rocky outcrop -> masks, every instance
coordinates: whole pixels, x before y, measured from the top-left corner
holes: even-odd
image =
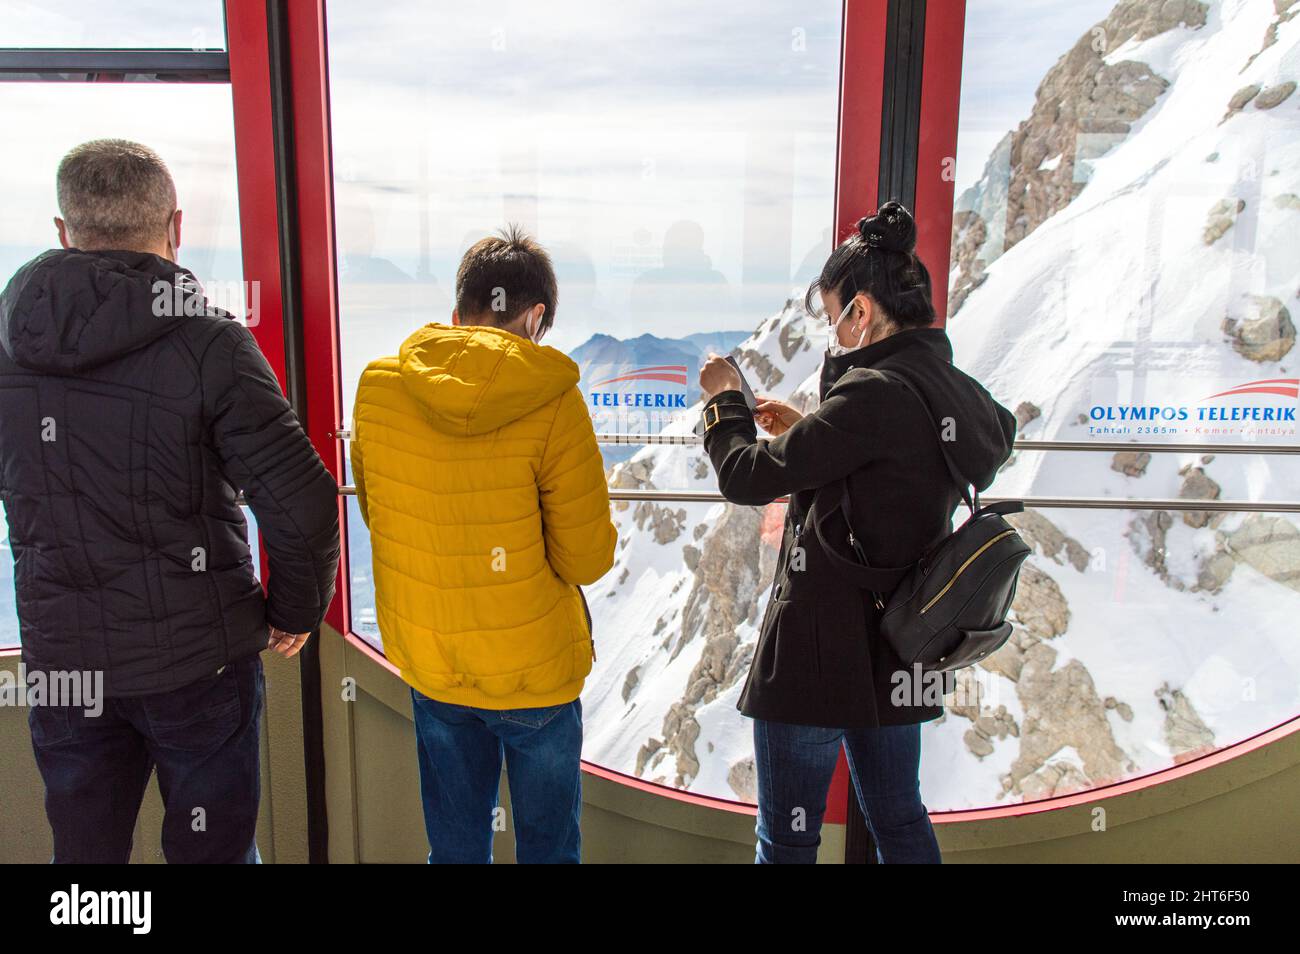
[[[664,746],[668,755],[674,758],[677,771],[677,776],[673,783],[677,787],[686,787],[699,771],[699,761],[694,747],[701,730],[693,715],[693,708],[679,701],[670,707],[664,719]]]
[[[1068,627],[1070,615],[1067,603],[1057,583],[1048,575],[1029,562],[1022,565],[1012,609],[1018,622],[1030,633],[1040,639],[1051,639],[1064,633]]]
[[[640,667],[636,666],[627,672],[621,692],[622,700],[626,703],[639,684],[640,678]]]
[[[1041,641],[1027,650],[1016,690],[1025,714],[1020,723],[1019,751],[1002,783],[1005,793],[1021,799],[1037,798],[1106,784],[1133,772],[1136,768],[1115,741],[1103,700],[1099,697],[1090,674],[1081,662],[1074,658],[1058,669],[1055,665],[1058,653]],[[1081,764],[1077,765],[1058,756],[1071,749]]]
[[[638,457],[616,464],[609,476],[609,485],[611,489],[637,490],[642,489],[656,489],[651,477],[654,465],[651,459]],[[625,500],[613,501],[613,508],[619,512],[626,512],[631,504]],[[619,546],[626,543],[626,536]]]
[[[1107,713],[1115,710],[1132,718],[1130,707],[1112,697],[1101,699],[1085,666],[1077,659],[1055,669],[1058,653],[1046,642],[1065,634],[1070,620],[1069,606],[1057,582],[1032,561],[1023,564],[1012,613],[1013,633],[1009,642],[978,668],[1013,682],[1024,718],[1018,723],[1005,706],[988,706],[975,668],[957,673],[957,693],[947,711],[950,716],[969,720],[971,725],[962,735],[967,750],[980,759],[993,754],[999,741],[1017,737],[1019,750],[1009,772],[1001,779],[1005,797],[1030,800],[1080,790],[1117,779],[1132,771],[1133,765],[1114,739]],[[1065,557],[1079,571],[1087,569],[1087,550],[1034,510],[1014,517],[1027,542],[1060,564]]]
[[[976,716],[972,721],[972,727],[965,732],[963,739],[969,751],[981,758],[994,753],[994,741],[1019,736],[1019,727],[1004,705],[1000,705],[990,712]]]
[[[1237,562],[1230,553],[1220,550],[1202,560],[1198,566],[1197,575],[1196,589],[1212,593],[1219,593],[1227,583],[1236,567]]]
[[[784,372],[764,354],[753,349],[741,349],[738,354],[738,362],[745,364],[754,374],[762,389],[769,391],[775,388],[784,378]]]
[[[1273,581],[1300,593],[1300,529],[1284,517],[1252,512],[1234,531],[1218,533],[1216,550],[1202,559],[1198,567],[1197,589],[1217,593],[1223,589],[1239,565],[1246,565]]]
[[[687,544],[683,548],[682,554],[683,562],[687,569],[693,573],[697,570],[699,559],[701,554],[698,548],[691,544]]]
[[[1024,428],[1034,421],[1041,417],[1041,409],[1036,405],[1028,401],[1022,401],[1016,408],[1013,413],[1017,424],[1017,433],[1023,432]]]
[[[684,508],[673,509],[647,501],[642,501],[637,504],[632,516],[639,531],[652,533],[655,543],[668,544],[677,539],[683,531],[687,518],[687,514]]]
[[[785,322],[778,334],[778,343],[782,356],[786,361],[790,361],[798,352],[810,349],[811,345],[803,328],[803,323]],[[789,309],[796,304],[792,301],[787,301],[786,308]]]
[[[1173,689],[1165,682],[1155,693],[1158,701],[1165,714],[1163,730],[1164,738],[1176,765],[1191,760],[1214,750],[1215,745],[1213,732],[1207,727],[1190,702],[1180,689]]]
[[[1029,648],[1041,641],[1038,637],[1032,634],[1023,626],[1013,626],[1012,637],[995,654],[980,663],[980,668],[987,671],[1004,677],[1013,683],[1017,683],[1024,665],[1024,657]],[[973,672],[972,669],[963,672]]]
[[[685,603],[679,632],[669,654],[674,660],[690,642],[703,638],[700,656],[687,678],[683,695],[669,710],[664,719],[661,744],[664,752],[676,760],[677,775],[672,784],[684,788],[699,771],[699,759],[694,747],[700,731],[694,715],[697,708],[709,702],[736,683],[748,666],[753,645],[743,647],[738,634],[743,626],[756,620],[758,603],[770,584],[777,560],[774,549],[761,543],[762,511],[755,508],[727,505],[720,519],[688,548],[696,551],[693,584]]]
[[[1165,583],[1175,589],[1184,589],[1183,584],[1170,576],[1166,560],[1166,543],[1168,532],[1173,526],[1174,517],[1169,511],[1156,510],[1145,513],[1137,513],[1130,520],[1126,535],[1135,552],[1142,558],[1145,565],[1150,569]]]
[[[1227,110],[1221,122],[1225,122],[1237,113],[1244,109],[1246,105],[1258,95],[1261,89],[1260,84],[1251,84],[1236,91],[1227,104]]]
[[[1179,499],[1198,500],[1216,500],[1220,498],[1221,488],[1219,484],[1207,475],[1201,467],[1187,466],[1179,470],[1183,480],[1179,493]],[[1217,524],[1223,515],[1208,511],[1189,510],[1182,512],[1183,523],[1191,527],[1197,529],[1213,524]]]
[[[1111,465],[1111,469],[1130,477],[1140,477],[1144,475],[1151,459],[1151,455],[1145,452],[1121,451],[1114,454]]]
[[[1103,701],[1104,707],[1109,711],[1114,711],[1126,722],[1132,722],[1133,718],[1133,713],[1132,709],[1128,704],[1121,702],[1113,697],[1106,697]]]
[[[1080,542],[1062,531],[1040,511],[1030,508],[1021,513],[1010,515],[1007,519],[1020,533],[1026,542],[1038,552],[1059,564],[1068,563],[1081,572],[1087,570],[1090,560],[1090,554]]]
[[[640,777],[644,777],[647,768],[657,765],[663,758],[661,751],[664,743],[659,739],[652,738],[643,744],[637,755],[635,766],[635,774]]]
[[[1257,53],[1253,54],[1242,68],[1241,72],[1245,72],[1258,56],[1276,43],[1281,25],[1300,15],[1300,0],[1273,0],[1276,17],[1266,29],[1261,48]]]
[[[1082,791],[1093,786],[1085,772],[1072,762],[1061,760],[1050,760],[1033,773],[1013,785],[1014,791],[1024,800],[1034,800],[1050,798]]]
[[[950,316],[961,308],[969,294],[986,280],[985,268],[987,264],[982,252],[989,239],[989,226],[979,212],[973,209],[963,209],[954,214],[954,227],[951,251],[951,263],[957,274],[950,290],[948,307]],[[988,177],[990,170],[986,166],[984,182]],[[1005,200],[1005,189],[1001,196]]]
[[[756,768],[752,755],[739,760],[731,765],[727,774],[727,783],[739,800],[751,803],[757,803],[757,787]]]
[[[1248,516],[1237,529],[1222,538],[1226,552],[1235,562],[1246,564],[1270,579],[1300,593],[1300,528],[1281,516],[1256,513]]]
[[[1279,299],[1269,296],[1249,296],[1253,307],[1249,315],[1241,318],[1225,317],[1221,327],[1236,352],[1249,360],[1261,363],[1281,361],[1294,347],[1297,335],[1295,326],[1288,310]]]
[[[1142,41],[1182,26],[1196,28],[1205,25],[1208,5],[1197,0],[1166,0],[1157,4],[1141,0],[1120,0],[1105,19],[1083,35],[1043,78],[1030,115],[996,147],[978,183],[962,194],[957,203],[951,262],[957,273],[950,288],[949,315],[955,315],[972,291],[983,281],[984,271],[999,257],[1067,205],[1082,191],[1090,176],[1090,163],[1124,139],[1169,85],[1143,62],[1125,60],[1106,62],[1106,55],[1131,40]]]
[[[1209,211],[1203,233],[1203,241],[1206,246],[1212,245],[1220,239],[1235,223],[1238,216],[1245,208],[1244,200],[1223,199],[1216,203]]]
[[[1288,99],[1295,91],[1298,84],[1294,81],[1287,82],[1262,90],[1254,100],[1254,104],[1257,109],[1266,110],[1275,108]]]

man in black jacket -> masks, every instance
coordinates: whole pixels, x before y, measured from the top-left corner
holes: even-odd
[[[126,862],[144,789],[155,766],[165,806],[162,846],[169,862],[256,861],[255,829],[260,791],[258,750],[264,687],[259,652],[268,645],[285,656],[294,656],[319,624],[333,595],[339,549],[337,488],[305,436],[247,328],[207,304],[193,274],[174,263],[182,219],[170,173],[154,152],[133,142],[101,139],[72,149],[57,170],[60,249],[44,253],[18,270],[0,298],[0,482],[9,530],[33,745],[43,779],[56,862]],[[235,500],[242,490],[270,554],[266,594],[254,574],[244,518]],[[103,687],[78,699],[68,687]]]

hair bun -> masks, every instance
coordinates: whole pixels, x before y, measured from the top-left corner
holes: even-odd
[[[915,222],[910,212],[897,201],[890,201],[878,209],[873,215],[864,217],[858,221],[858,231],[863,241],[872,247],[877,247],[887,251],[910,253],[914,251],[917,237]]]

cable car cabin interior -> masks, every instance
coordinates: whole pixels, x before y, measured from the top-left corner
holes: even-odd
[[[1300,6],[1271,0],[1052,0],[1027,7],[986,0],[767,0],[730,9],[671,0],[378,4],[341,0],[37,4],[0,0],[0,91],[7,117],[0,311],[0,465],[9,558],[0,562],[0,861],[41,862],[90,849],[54,815],[97,810],[56,790],[94,705],[136,740],[143,797],[119,859],[155,863],[183,853],[160,787],[190,779],[156,729],[189,746],[204,721],[176,694],[237,677],[232,621],[257,613],[261,715],[241,695],[255,855],[264,863],[391,863],[488,856],[495,861],[749,863],[755,860],[1007,862],[1280,862],[1300,859],[1300,454],[1295,314],[1300,283]],[[106,164],[128,154],[175,186],[156,245],[86,237],[146,208],[103,192]],[[153,280],[156,325],[126,357],[117,325],[100,355],[77,354],[97,327],[71,300]],[[97,670],[79,714],[61,716],[32,685],[63,668]],[[183,511],[228,542],[176,562],[159,542]],[[905,564],[930,611],[895,625],[908,593],[844,574]],[[797,782],[813,832],[795,845],[774,827]],[[478,833],[451,852],[447,807],[467,805]],[[243,586],[239,600],[185,587],[190,569]],[[887,818],[893,784],[920,806],[904,826]],[[913,646],[921,627],[957,640],[942,656]],[[539,779],[541,737],[569,776]],[[201,492],[184,483],[209,464],[221,478]],[[185,397],[220,380],[230,400]],[[960,550],[992,518],[1001,534]],[[959,622],[983,599],[989,621]],[[33,323],[68,321],[44,341]]]

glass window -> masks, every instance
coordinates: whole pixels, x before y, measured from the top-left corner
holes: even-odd
[[[169,0],[129,0],[123,3],[106,4],[97,0],[59,0],[55,2],[34,2],[30,0],[0,0],[0,47],[115,49],[139,48],[204,49],[226,49],[223,3],[219,0],[193,0],[181,5]]]
[[[787,396],[815,370],[817,348],[793,305],[829,253],[833,210],[841,9],[839,1],[762,0],[736,12],[677,0],[612,4],[583,0],[542,5],[526,2],[385,4],[331,0],[329,26],[344,404],[348,418],[360,371],[423,323],[450,320],[457,263],[469,244],[511,222],[522,224],[552,250],[561,287],[555,326],[546,341],[578,361],[598,432],[611,436],[690,430],[698,416],[697,372],[707,351],[737,351],[760,391]],[[697,584],[691,553],[708,547],[709,526],[726,525],[723,508],[618,505],[620,564],[591,591],[600,660],[585,692],[589,757],[609,767],[708,794],[736,797],[728,754],[748,747],[748,729],[732,705],[753,633],[741,637],[724,680],[700,697],[692,676],[708,649],[697,619],[683,630],[687,600]],[[717,490],[701,449],[608,445],[605,456],[614,487]],[[348,519],[354,630],[376,642],[368,540],[353,502]],[[757,581],[726,578],[716,585],[744,588],[749,609],[767,596]],[[688,745],[694,719],[703,733]]]
[[[1054,0],[1027,8],[970,0],[964,56],[948,325],[959,363],[1016,412],[1024,440],[1213,444],[1224,452],[1018,452],[990,494],[1296,502],[1300,497],[1300,458],[1226,451],[1261,445],[1296,446],[1299,361],[1294,320],[1300,276],[1300,191],[1294,67],[1300,54],[1300,25],[1265,0],[1215,7],[1201,3],[1142,5]],[[1294,621],[1300,611],[1300,514],[1201,511],[1042,509],[1016,520],[1035,551],[1021,576],[1012,642],[982,667],[966,672],[980,687],[925,730],[922,789],[932,810],[998,805],[1074,792],[1166,768],[1257,734],[1300,713],[1300,643]]]
[[[3,182],[5,213],[0,222],[0,280],[5,281],[25,262],[59,243],[52,219],[58,213],[55,186],[56,169],[62,156],[77,143],[103,137],[134,139],[153,147],[166,161],[175,179],[180,207],[184,212],[179,261],[199,277],[211,302],[254,321],[260,296],[246,291],[243,279],[236,185],[231,93],[228,85],[9,83],[0,86],[10,136],[7,140]],[[0,646],[17,644],[18,628],[13,602],[13,560],[7,552],[0,561]]]

